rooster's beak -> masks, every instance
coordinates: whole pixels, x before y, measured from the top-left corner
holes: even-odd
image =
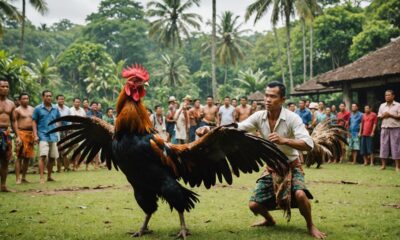
[[[148,81],[147,83],[146,81],[143,85],[146,87],[150,86],[149,85]]]

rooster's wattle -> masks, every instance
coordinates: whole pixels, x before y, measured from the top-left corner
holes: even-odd
[[[80,161],[90,162],[101,149],[101,160],[106,163],[110,170],[113,165],[117,170],[121,169],[133,188],[136,201],[146,214],[144,224],[134,236],[140,236],[149,232],[148,223],[152,215],[157,209],[157,199],[162,198],[174,209],[179,213],[181,224],[181,230],[178,236],[186,238],[188,231],[185,224],[183,213],[192,209],[198,201],[197,194],[181,185],[177,180],[181,180],[192,187],[198,187],[203,183],[206,188],[213,186],[218,182],[225,180],[228,184],[232,184],[232,173],[239,177],[239,172],[248,173],[259,170],[260,166],[266,164],[280,175],[284,176],[289,170],[286,156],[272,143],[266,140],[236,129],[232,126],[219,127],[214,129],[193,143],[176,145],[164,142],[160,136],[154,130],[141,99],[145,94],[145,86],[149,81],[149,75],[143,67],[136,65],[123,71],[122,75],[127,81],[119,96],[116,107],[117,115],[115,127],[98,118],[87,118],[75,116],[64,116],[53,122],[68,121],[73,124],[57,127],[51,132],[74,130],[59,142],[61,149],[67,149],[80,144],[74,151],[72,159],[81,154]]]

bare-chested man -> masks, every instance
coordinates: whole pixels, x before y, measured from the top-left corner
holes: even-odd
[[[200,126],[217,126],[218,122],[219,124],[218,108],[219,107],[215,106],[213,100],[214,100],[212,96],[208,96],[206,101],[206,105],[203,107],[201,112],[202,120],[200,124]]]
[[[195,98],[193,108],[190,109],[189,112],[190,129],[189,130],[189,142],[193,142],[195,140],[196,136],[195,132],[200,125],[201,114],[202,110],[200,104],[200,100]]]
[[[247,119],[251,114],[251,106],[247,104],[247,97],[244,96],[240,98],[240,104],[237,108],[236,106],[235,117],[236,122],[241,122]]]
[[[15,132],[16,140],[17,144],[20,144],[20,140],[18,134],[15,130],[17,129],[17,123],[14,117],[15,106],[14,102],[7,98],[9,91],[9,82],[4,79],[0,79],[0,181],[0,192],[7,192],[11,191],[6,187],[6,180],[8,172],[8,163],[11,157],[12,153],[12,145],[9,126],[11,126]]]
[[[25,183],[29,183],[26,179],[26,175],[30,159],[34,158],[35,154],[34,148],[35,142],[33,132],[32,117],[34,109],[33,107],[29,105],[29,95],[26,93],[21,93],[19,97],[20,105],[14,112],[14,115],[17,122],[18,134],[21,140],[20,144],[16,145],[16,152],[17,158],[15,166],[16,182],[18,184]]]

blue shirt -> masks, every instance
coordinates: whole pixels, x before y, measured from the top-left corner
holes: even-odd
[[[294,112],[299,115],[302,120],[302,121],[305,125],[309,125],[310,121],[311,123],[312,117],[311,111],[306,108],[304,110],[298,109]]]
[[[363,114],[361,112],[357,111],[356,113],[351,112],[351,114],[349,122],[349,131],[352,137],[357,137],[360,129],[360,126],[362,119]]]
[[[58,141],[58,134],[56,133],[48,134],[47,132],[57,127],[55,123],[50,125],[48,125],[51,121],[55,119],[60,117],[60,115],[59,111],[55,105],[52,105],[51,109],[49,110],[45,107],[43,103],[35,107],[32,118],[36,123],[37,125],[37,132],[39,140],[39,141],[56,142]]]
[[[95,112],[90,109],[91,110],[88,110],[87,114],[86,112],[87,117],[91,117],[94,116],[98,118],[102,119],[102,113],[99,111],[97,111]]]

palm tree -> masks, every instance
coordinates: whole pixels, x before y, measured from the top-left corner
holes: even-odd
[[[32,75],[35,80],[42,86],[46,85],[52,88],[55,88],[59,83],[60,77],[58,73],[58,68],[54,65],[52,64],[51,57],[49,57],[42,61],[38,59],[37,59],[36,63],[32,63],[31,65]]]
[[[295,0],[255,0],[255,2],[249,5],[246,12],[246,19],[248,19],[254,14],[256,14],[255,23],[263,16],[267,13],[267,11],[272,4],[273,6],[271,19],[272,25],[276,26],[280,16],[284,17],[286,30],[287,45],[286,49],[288,65],[289,74],[290,82],[290,89],[293,89],[293,81],[292,66],[291,53],[291,49],[290,42],[291,44],[290,23],[290,18],[294,13],[294,6]]]
[[[162,67],[158,68],[154,74],[155,77],[160,77],[161,79],[161,83],[167,85],[167,84],[174,87],[184,79],[188,79],[190,71],[185,62],[183,57],[171,58],[167,55],[162,55]]]
[[[6,0],[0,0],[0,16],[2,16],[19,21],[21,20],[21,15],[18,11],[16,7],[11,4]],[[3,26],[2,22],[3,20],[1,17],[0,19],[0,37],[2,37],[3,33]]]
[[[216,0],[212,0],[212,28],[211,47],[211,57],[212,77],[212,94],[214,99],[217,99],[217,89],[216,70]]]
[[[150,1],[147,5],[148,9],[147,14],[150,17],[155,17],[156,19],[150,23],[149,36],[164,45],[170,47],[175,51],[176,46],[181,46],[183,35],[187,38],[190,37],[190,27],[199,30],[202,19],[200,15],[193,13],[187,13],[186,11],[194,5],[200,6],[199,5],[200,0],[188,0],[183,2],[179,0],[162,0],[158,1]]]
[[[21,27],[20,46],[20,57],[23,58],[24,48],[24,42],[25,28],[26,8],[26,0],[22,0],[22,23]],[[29,0],[29,2],[41,15],[45,14],[48,10],[47,4],[45,0]]]
[[[253,70],[249,69],[246,71],[239,71],[237,80],[242,86],[246,91],[246,93],[250,93],[263,90],[268,81],[262,70],[258,69],[257,72],[253,72]]]

